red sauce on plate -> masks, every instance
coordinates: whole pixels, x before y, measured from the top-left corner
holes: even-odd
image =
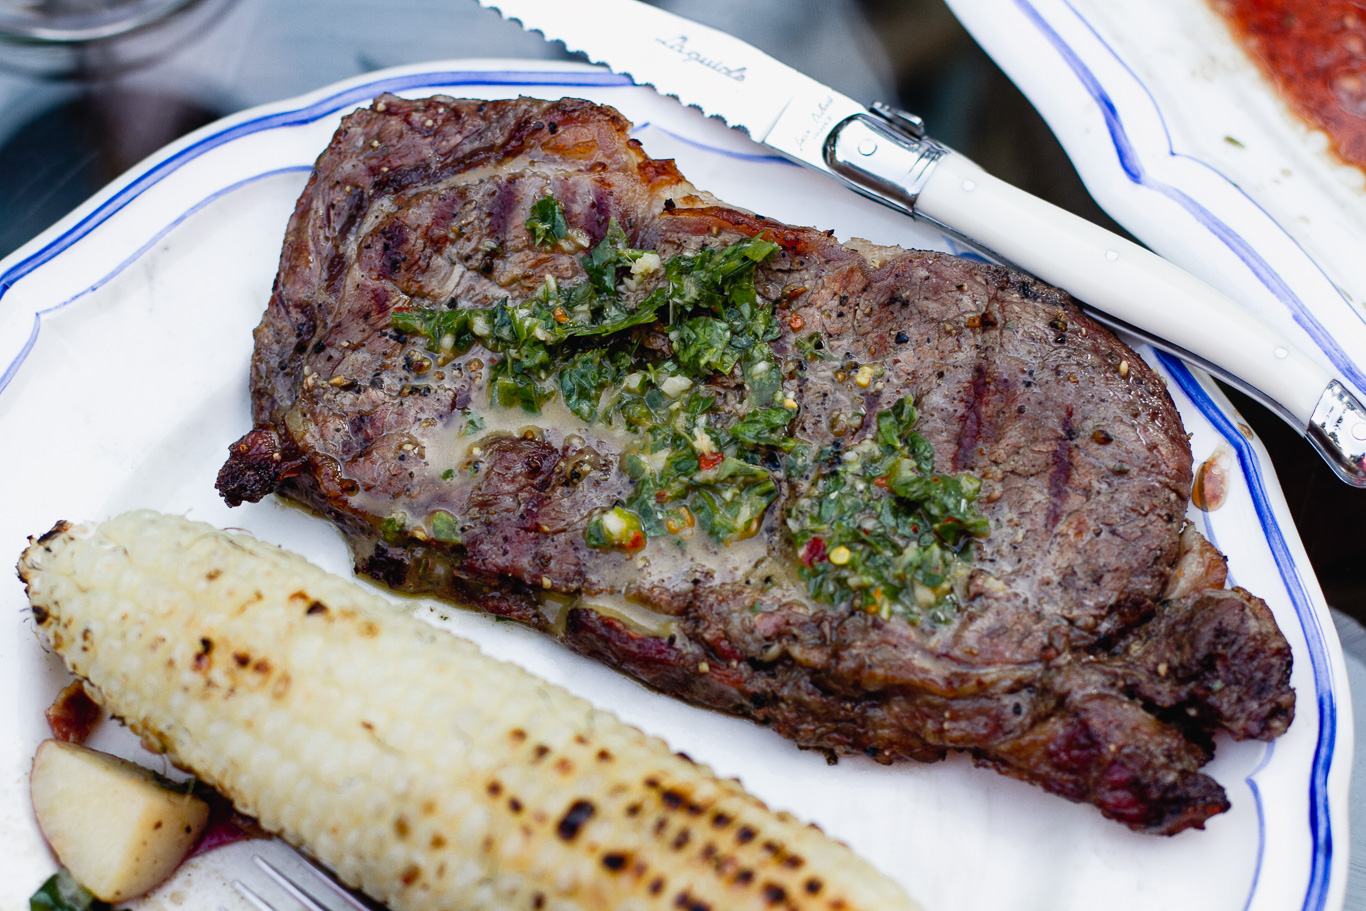
[[[1361,0],[1214,0],[1214,8],[1228,20],[1234,31],[1289,104],[1303,118],[1328,133],[1340,158],[1366,169],[1366,3]]]

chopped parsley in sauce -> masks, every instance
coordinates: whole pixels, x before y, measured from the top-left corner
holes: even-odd
[[[800,559],[799,573],[814,600],[914,622],[945,622],[957,608],[956,585],[967,574],[973,540],[989,533],[988,521],[973,509],[981,481],[969,475],[944,475],[933,472],[933,453],[928,442],[913,429],[919,416],[908,397],[878,415],[875,436],[839,453],[829,448],[816,456],[813,473],[805,491],[789,508],[786,520]]]
[[[988,523],[971,508],[980,482],[968,476],[936,475],[928,442],[913,431],[917,413],[907,398],[877,417],[877,437],[839,453],[826,450],[812,457],[811,445],[788,434],[798,405],[786,389],[770,345],[780,334],[771,302],[758,297],[754,269],[779,249],[761,236],[664,260],[654,251],[632,248],[622,228],[613,220],[604,238],[581,258],[585,280],[563,286],[552,276],[526,301],[501,301],[488,309],[463,308],[395,310],[393,328],[427,339],[427,349],[447,358],[478,344],[498,355],[488,367],[492,403],[536,413],[555,396],[584,423],[612,425],[639,439],[623,454],[621,466],[634,484],[626,498],[590,517],[584,538],[591,547],[636,551],[652,538],[699,529],[716,542],[729,543],[757,534],[784,478],[808,480],[785,516],[801,562],[799,572],[813,598],[830,605],[919,620],[945,618],[955,605],[954,586],[965,575],[972,539],[985,535]],[[535,202],[525,226],[538,246],[562,249],[573,232],[553,196]],[[459,541],[454,517],[438,512],[431,525],[436,540]],[[806,360],[829,357],[814,334],[798,352]],[[646,343],[646,329],[668,334],[668,352]]]
[[[754,535],[777,492],[771,452],[790,450],[797,444],[785,432],[794,415],[768,343],[780,335],[771,303],[759,299],[753,280],[754,267],[775,253],[778,245],[760,237],[662,260],[657,252],[632,248],[621,226],[613,220],[605,237],[580,259],[587,279],[564,287],[551,276],[531,298],[515,303],[505,300],[486,310],[469,308],[395,310],[393,328],[427,338],[429,351],[459,353],[477,343],[502,356],[489,369],[491,401],[535,413],[556,394],[584,422],[612,424],[639,435],[641,445],[626,454],[624,464],[636,488],[622,508],[634,517],[625,523],[647,538],[698,526],[717,541],[727,542]],[[526,226],[539,246],[555,246],[570,230],[555,199],[546,196],[534,204]],[[622,530],[621,517],[609,515],[594,518],[585,537],[596,546],[633,548],[642,540]],[[658,323],[668,333],[672,348],[669,358],[642,347],[637,328]],[[718,398],[723,392],[705,383],[721,375],[738,379],[741,399],[722,410]],[[649,279],[655,287],[641,298],[626,299]]]
[[[569,228],[562,206],[551,196],[545,196],[532,205],[529,217],[524,224],[537,246],[550,246],[556,244],[569,234]]]

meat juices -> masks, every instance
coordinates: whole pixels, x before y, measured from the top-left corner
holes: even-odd
[[[1229,808],[1222,787],[1198,770],[1212,755],[1214,733],[1271,740],[1293,717],[1289,648],[1263,601],[1241,589],[1224,589],[1223,557],[1183,524],[1193,476],[1189,442],[1161,378],[1063,292],[1008,269],[935,253],[854,244],[729,208],[691,187],[670,162],[648,159],[617,112],[582,101],[408,101],[386,96],[347,117],[317,164],[290,222],[271,302],[256,333],[250,387],[255,427],[231,448],[218,488],[231,505],[275,492],[312,507],[338,524],[354,548],[357,571],[401,590],[435,593],[530,625],[671,695],[757,720],[809,749],[929,762],[963,749],[984,765],[1098,809],[1134,829],[1172,835]],[[694,529],[651,537],[643,549],[590,544],[590,526],[635,489],[621,457],[638,439],[618,426],[582,420],[552,398],[537,416],[489,403],[488,379],[500,354],[477,344],[460,353],[394,329],[395,311],[490,307],[584,280],[583,252],[606,238],[614,220],[633,246],[670,258],[761,236],[779,246],[753,273],[760,299],[772,303],[778,331],[769,345],[795,416],[786,432],[836,463],[878,434],[877,419],[909,396],[939,473],[968,473],[982,481],[975,506],[990,524],[955,587],[956,608],[934,621],[823,603],[810,596],[786,519],[813,480],[774,458],[776,493],[753,534],[723,544]],[[538,244],[526,226],[533,204],[551,195],[580,244]],[[661,360],[675,353],[668,333],[645,325],[631,331],[636,349]],[[701,383],[726,408],[743,410],[734,375]],[[648,278],[625,297],[638,302],[653,286]],[[444,535],[433,516],[459,529]]]

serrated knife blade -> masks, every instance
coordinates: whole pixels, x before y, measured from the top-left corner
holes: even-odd
[[[725,122],[804,165],[828,174],[861,193],[952,232],[1001,259],[1073,294],[1100,321],[1131,332],[1226,379],[1267,405],[1307,438],[1343,481],[1366,488],[1366,408],[1321,362],[1292,344],[1270,325],[1208,285],[1142,247],[1007,184],[923,133],[918,118],[880,106],[866,107],[733,36],[635,0],[477,0],[481,3],[608,68]]]
[[[479,0],[480,4],[493,9],[575,52],[584,53],[590,60],[696,108],[748,133],[752,138],[810,166],[829,172],[820,147],[834,124],[868,109],[729,34],[634,0],[592,0],[588,2],[545,2],[541,0]]]

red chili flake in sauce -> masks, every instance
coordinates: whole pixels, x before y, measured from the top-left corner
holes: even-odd
[[[1345,161],[1366,169],[1366,7],[1358,0],[1214,0],[1214,8],[1228,20],[1236,35],[1297,114],[1329,134],[1337,154]]]
[[[699,466],[702,471],[707,471],[721,464],[724,459],[723,453],[715,452],[710,453],[704,453],[699,456],[698,460]]]
[[[805,566],[810,567],[816,563],[826,559],[826,549],[824,540],[819,537],[813,537],[804,546],[800,554],[800,560]]]

